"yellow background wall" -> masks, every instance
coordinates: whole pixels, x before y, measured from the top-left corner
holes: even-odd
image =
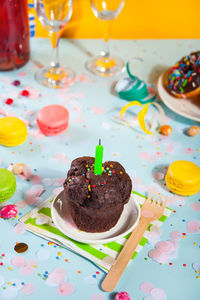
[[[114,21],[111,32],[111,37],[114,38],[130,39],[145,38],[200,38],[200,0],[126,0],[125,5],[121,13],[115,21]],[[63,36],[73,38],[102,38],[101,28],[99,22],[92,13],[89,0],[74,0],[73,11],[72,18],[66,26]],[[47,36],[47,32],[36,18],[36,36]],[[31,13],[34,13],[34,9],[31,9]]]

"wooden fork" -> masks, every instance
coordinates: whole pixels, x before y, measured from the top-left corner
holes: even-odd
[[[147,228],[152,221],[160,218],[163,214],[167,201],[167,196],[164,202],[162,200],[164,195],[156,194],[154,198],[152,193],[146,200],[143,205],[141,209],[141,216],[137,226],[133,231],[113,265],[102,283],[102,289],[107,292],[109,292],[113,290],[117,284],[126,267],[145,232]]]

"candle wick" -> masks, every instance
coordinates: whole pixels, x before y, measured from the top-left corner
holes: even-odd
[[[99,145],[101,145],[101,139],[99,139]]]

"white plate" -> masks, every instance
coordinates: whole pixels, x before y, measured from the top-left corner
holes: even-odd
[[[58,213],[53,204],[64,196],[62,191],[54,200],[51,207],[51,212],[53,221],[57,228],[63,233],[72,239],[83,243],[94,244],[101,244],[110,242],[120,238],[127,234],[135,228],[140,218],[140,207],[138,203],[134,199],[134,195],[132,194],[128,203],[124,207],[124,209],[117,223],[113,228],[108,231],[100,233],[91,233],[80,231],[74,223],[71,216],[68,207],[66,210],[67,214],[63,217]]]
[[[160,76],[158,80],[158,92],[162,101],[164,102],[167,107],[176,113],[187,118],[200,122],[200,98],[199,100],[195,99],[179,99],[175,97],[168,93],[163,85],[163,79],[166,74],[166,72],[165,72],[160,75]],[[198,101],[199,105],[196,105]]]

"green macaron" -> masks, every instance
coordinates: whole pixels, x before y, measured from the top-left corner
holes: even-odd
[[[3,168],[0,168],[0,203],[1,203],[7,200],[12,197],[15,192],[16,188],[16,180],[14,174],[8,170]]]

